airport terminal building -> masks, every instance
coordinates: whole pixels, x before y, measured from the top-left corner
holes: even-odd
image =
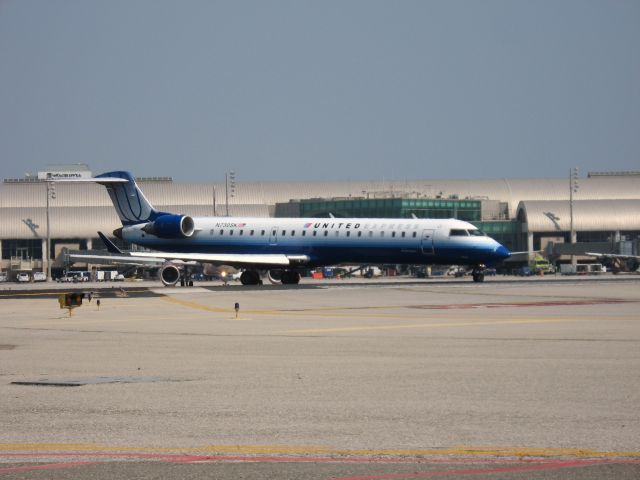
[[[231,192],[226,182],[190,183],[174,181],[166,177],[140,177],[136,180],[151,203],[158,209],[195,216],[319,217],[404,218],[457,218],[471,222],[514,251],[545,249],[550,242],[556,245],[576,243],[583,244],[581,251],[597,251],[605,253],[640,254],[640,172],[598,172],[581,179],[570,203],[570,178],[471,180],[344,181],[338,182],[237,182]],[[5,179],[0,185],[0,235],[1,267],[3,271],[45,270],[47,237],[51,237],[54,266],[61,269],[60,253],[63,248],[74,250],[99,249],[103,246],[97,235],[98,230],[109,233],[121,225],[104,187],[98,185],[49,182],[51,178],[92,177],[92,172],[84,165],[50,166],[36,175],[18,179]],[[571,223],[575,234],[571,243]]]

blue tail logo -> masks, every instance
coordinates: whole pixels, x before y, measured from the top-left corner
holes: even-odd
[[[133,177],[129,172],[123,171],[115,171],[99,175],[95,178],[120,178],[128,181],[120,183],[104,182],[99,182],[107,188],[108,192],[119,217],[123,225],[126,226],[153,221],[160,213],[151,205],[137,185]]]

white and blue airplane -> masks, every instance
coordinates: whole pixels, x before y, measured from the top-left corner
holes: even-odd
[[[130,173],[123,171],[114,171],[89,179],[67,180],[96,182],[106,187],[123,226],[115,230],[114,235],[123,240],[156,251],[123,253],[104,237],[108,248],[119,255],[110,259],[132,264],[155,264],[160,266],[159,277],[166,286],[175,285],[180,278],[180,264],[192,262],[217,265],[228,265],[243,270],[240,280],[245,285],[261,284],[261,272],[268,272],[270,281],[277,277],[283,284],[297,284],[300,280],[299,269],[338,265],[393,264],[428,265],[465,265],[472,269],[473,281],[478,282],[484,281],[484,267],[496,265],[512,255],[509,250],[468,222],[452,219],[291,218],[209,217],[192,217],[187,215],[158,211],[148,201]],[[99,258],[91,255],[74,255],[76,260]]]

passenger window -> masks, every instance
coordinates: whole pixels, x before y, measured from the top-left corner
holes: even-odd
[[[243,230],[240,230],[239,233],[239,235],[243,235]]]
[[[384,237],[385,232],[383,230],[382,232],[381,230],[380,235],[381,238]]]
[[[210,235],[213,235],[214,234],[214,230],[212,228],[210,231]]]
[[[369,231],[368,233],[369,235],[367,236],[372,237],[373,235],[373,231]]]
[[[339,235],[339,231],[335,231],[335,236],[338,237]]]
[[[392,232],[392,238],[395,238],[396,236],[396,232],[394,232],[396,231]]]
[[[265,230],[261,230],[261,236],[265,236]]]
[[[286,235],[286,231],[284,230],[282,230],[282,236],[285,236]]]
[[[229,236],[232,236],[234,232],[233,230],[230,230],[229,234],[231,235]]]
[[[223,235],[224,231],[223,229],[220,229],[220,235]]]
[[[350,237],[350,233],[352,232],[348,231],[346,233],[347,238],[348,237]]]
[[[328,236],[328,230],[327,232],[325,229],[324,234],[325,237]]]
[[[314,237],[317,236],[317,230],[316,232],[314,229],[313,234]]]
[[[360,231],[358,231],[358,237],[361,237],[362,236],[362,232]]]
[[[406,232],[403,231],[401,235],[402,238],[405,238]]]
[[[254,234],[254,230],[251,230],[250,232],[250,236],[253,236]]]
[[[413,238],[416,238],[417,234],[418,233],[414,231],[412,235]]]
[[[303,230],[302,232],[302,236],[306,236],[306,230]]]

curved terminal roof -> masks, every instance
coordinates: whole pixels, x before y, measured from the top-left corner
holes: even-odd
[[[640,200],[581,200],[573,202],[573,213],[574,231],[633,231],[640,230]],[[523,221],[528,231],[539,232],[554,232],[569,231],[571,227],[571,218],[569,201],[522,201],[518,208],[517,218]]]
[[[372,181],[311,182],[238,182],[235,194],[230,200],[229,213],[235,215],[264,217],[273,214],[275,203],[296,199],[350,197],[381,198],[385,197],[442,198],[452,197],[496,200],[508,204],[509,218],[515,218],[518,204],[522,202],[556,201],[568,203],[569,191],[569,179],[440,180]],[[55,183],[56,198],[51,200],[51,236],[55,238],[95,237],[97,230],[109,231],[121,226],[106,191],[102,185]],[[0,185],[0,238],[43,238],[46,234],[46,182],[5,182]],[[214,197],[218,215],[225,215],[225,194],[224,183],[185,183],[163,180],[138,182],[145,195],[156,208],[196,216],[213,215]],[[640,200],[640,176],[602,176],[579,179],[579,189],[576,195],[577,202],[604,200]],[[596,203],[587,204],[597,208]]]

